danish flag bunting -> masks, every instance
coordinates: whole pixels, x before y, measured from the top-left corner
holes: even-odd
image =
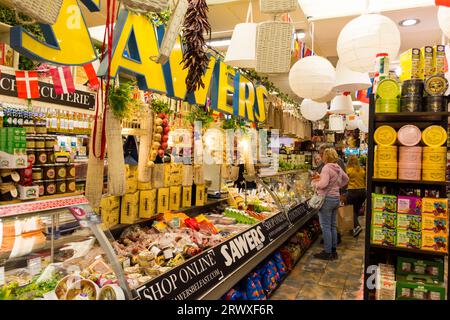
[[[450,7],[450,0],[435,0],[436,7],[437,6],[445,6]]]
[[[83,66],[89,81],[90,87],[94,89],[97,89],[100,85],[97,75],[92,63],[88,63]]]
[[[40,98],[40,95],[38,81],[38,71],[15,71],[16,79],[17,86],[18,98],[27,99],[33,99]]]
[[[72,93],[76,91],[74,83],[72,74],[69,66],[63,66],[65,67],[61,67],[55,68],[50,71],[53,81],[56,94],[60,95],[63,94]]]

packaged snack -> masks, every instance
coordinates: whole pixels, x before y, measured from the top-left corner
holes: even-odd
[[[441,252],[448,252],[448,236],[442,235],[436,235],[435,233],[431,232],[422,232],[422,248],[423,250],[427,250]]]
[[[396,237],[397,233],[396,230],[389,229],[385,228],[374,227],[371,231],[371,243],[374,244],[386,246],[395,246],[396,244]]]
[[[393,195],[376,194],[372,194],[372,204],[373,208],[371,208],[375,211],[382,211],[394,213],[397,212],[397,197]]]
[[[397,217],[397,230],[407,230],[415,232],[421,232],[422,230],[422,216],[420,215],[402,214],[398,214]]]
[[[440,198],[423,198],[422,201],[422,213],[433,214],[437,216],[447,217],[448,209],[448,199]]]
[[[422,233],[420,232],[416,232],[405,230],[397,230],[397,242],[396,246],[399,247],[418,249],[422,248],[421,247],[421,241]]]
[[[402,257],[398,257],[397,262],[397,275],[426,275],[432,277],[433,280],[440,281],[444,281],[444,263],[442,259],[430,260],[420,260],[413,258]]]
[[[400,65],[402,72],[400,76],[400,81],[408,80],[413,79],[423,79],[424,77],[423,73],[421,69],[421,50],[418,48],[413,48],[408,50],[400,55]]]
[[[433,47],[431,46],[426,46],[421,48],[421,72],[423,72],[425,78],[426,78],[433,75],[435,70],[434,67],[434,56]]]
[[[418,215],[420,215],[422,211],[422,200],[420,197],[406,196],[398,196],[397,199],[397,213],[403,213],[413,215],[413,214]]]
[[[414,275],[410,275],[406,276],[397,276],[397,287],[396,292],[397,300],[445,300],[445,286],[441,283],[435,283],[431,277],[422,275],[418,276]]]
[[[445,73],[445,59],[446,61],[445,46],[443,45],[435,45],[433,48],[433,63],[434,73],[438,75],[444,75]]]
[[[386,212],[378,211],[374,211],[372,214],[372,226],[377,227],[384,228],[395,229],[397,225],[397,214],[395,213]]]
[[[444,236],[448,235],[448,223],[447,218],[437,217],[433,216],[435,215],[424,214],[422,217],[422,231],[427,232],[433,233],[437,235],[444,235]]]

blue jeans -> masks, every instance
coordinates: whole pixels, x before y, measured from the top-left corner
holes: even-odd
[[[327,196],[319,212],[319,217],[321,228],[323,233],[324,245],[324,251],[327,253],[332,253],[332,248],[336,248],[337,244],[337,231],[336,227],[337,223],[337,210],[340,204],[340,198],[336,197]]]

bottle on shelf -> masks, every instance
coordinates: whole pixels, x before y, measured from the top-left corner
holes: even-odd
[[[18,123],[18,118],[17,111],[16,109],[12,109],[12,127],[17,127]]]
[[[70,133],[74,133],[74,113],[70,112],[67,113],[68,125],[67,132]]]

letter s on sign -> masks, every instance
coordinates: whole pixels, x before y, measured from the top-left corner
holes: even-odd
[[[225,259],[225,264],[226,266],[230,266],[232,264],[232,260],[233,261],[228,252],[228,247],[227,245],[223,245],[221,248],[221,252]]]
[[[12,48],[22,54],[32,59],[43,61],[47,61],[54,64],[67,65],[83,65],[97,59],[97,55],[92,44],[88,29],[83,17],[77,0],[64,0],[62,7],[56,23],[52,26],[48,25],[41,25],[45,40],[45,43],[39,40],[20,26],[11,27],[10,40]],[[92,6],[88,6],[89,10],[94,11]],[[86,0],[83,1],[86,3],[91,3]]]

